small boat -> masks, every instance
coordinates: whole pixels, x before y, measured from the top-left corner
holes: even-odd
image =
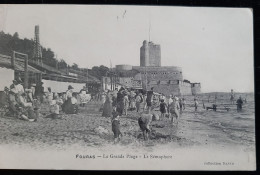
[[[217,107],[217,105],[213,104],[212,107],[206,107],[206,110],[221,111],[225,110],[223,111],[229,111],[230,109],[230,108],[223,106],[225,107]]]

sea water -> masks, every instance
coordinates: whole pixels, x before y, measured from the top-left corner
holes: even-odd
[[[188,104],[182,115],[184,119],[189,121],[192,123],[199,123],[198,128],[194,128],[199,130],[204,128],[205,125],[207,129],[208,135],[214,136],[214,132],[222,133],[215,136],[215,140],[216,144],[221,144],[221,143],[237,145],[243,146],[249,149],[254,149],[255,143],[255,109],[254,94],[237,94],[236,99],[240,96],[244,99],[246,98],[247,102],[244,102],[242,111],[237,112],[236,100],[234,105],[230,105],[230,94],[226,93],[215,93],[213,94],[202,94],[198,96],[199,100],[199,107],[197,112],[195,112],[195,108],[193,106],[194,101],[194,97],[190,96],[185,97]],[[217,94],[216,105],[217,103],[217,108],[221,108],[223,109],[226,107],[230,108],[229,111],[225,110],[219,110],[215,111],[211,110],[207,110],[203,108],[203,102],[205,107],[211,107],[214,102],[215,104],[215,94]],[[208,100],[209,95],[210,96],[209,103]]]

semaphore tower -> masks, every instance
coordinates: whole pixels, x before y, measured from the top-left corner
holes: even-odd
[[[42,49],[40,44],[39,29],[39,25],[36,25],[35,28],[34,44],[33,53],[33,59],[39,63],[42,63]]]

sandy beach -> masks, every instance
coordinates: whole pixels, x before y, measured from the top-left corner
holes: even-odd
[[[243,131],[239,131],[240,124],[231,129],[231,127],[237,123],[230,124],[231,122],[226,115],[232,116],[238,114],[235,110],[227,112],[220,112],[208,111],[200,107],[198,112],[194,113],[194,108],[187,105],[186,109],[182,113],[178,124],[171,124],[168,118],[165,118],[161,121],[153,121],[151,125],[152,131],[149,141],[144,141],[141,130],[139,128],[137,120],[140,115],[135,111],[129,111],[128,116],[122,116],[120,120],[123,137],[118,145],[135,150],[137,148],[152,149],[157,146],[168,145],[175,147],[217,147],[222,148],[231,147],[229,148],[238,147],[246,151],[254,151],[255,147],[254,142],[254,129],[249,126]],[[80,107],[79,114],[68,115],[64,114],[60,114],[58,118],[47,118],[47,113],[42,110],[37,122],[29,122],[2,115],[0,122],[0,141],[2,145],[16,145],[21,147],[26,146],[34,149],[49,150],[47,149],[64,150],[77,147],[79,148],[92,147],[96,149],[104,149],[108,146],[113,145],[113,133],[111,129],[111,119],[102,116],[99,110],[100,103],[95,102],[91,102],[84,108]],[[248,115],[248,109],[239,115],[243,116]],[[241,122],[245,124],[244,120],[240,118]],[[159,114],[159,111],[153,111]],[[228,122],[229,126],[225,126]],[[240,127],[245,129],[245,126]],[[250,123],[254,125],[255,122]]]
[[[149,141],[144,141],[142,134],[137,121],[139,114],[135,111],[129,111],[128,116],[122,116],[120,120],[123,137],[119,143],[114,144],[110,118],[102,117],[102,112],[99,111],[100,103],[95,102],[91,102],[84,108],[80,106],[79,114],[68,115],[64,114],[60,114],[58,118],[48,118],[48,108],[42,106],[41,114],[36,122],[30,122],[13,118],[6,116],[2,116],[0,122],[0,151],[3,156],[0,158],[1,166],[6,168],[53,169],[126,169],[183,170],[240,170],[255,169],[255,157],[254,102],[251,97],[242,112],[238,113],[235,107],[231,108],[229,112],[205,110],[200,103],[198,111],[194,113],[194,108],[191,100],[187,100],[189,104],[181,115],[178,125],[176,124],[172,125],[167,117],[160,121],[152,121],[151,126],[152,130]],[[146,160],[143,156],[149,157],[149,161],[143,161]],[[154,112],[159,113],[156,108]],[[101,162],[102,167],[98,166]],[[81,158],[85,156],[89,158]]]

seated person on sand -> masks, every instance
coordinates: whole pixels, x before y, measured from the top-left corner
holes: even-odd
[[[66,114],[77,114],[78,112],[78,106],[77,97],[77,93],[73,92],[72,95],[70,102],[70,103],[67,104],[67,109],[65,111]]]
[[[29,121],[36,121],[36,118],[35,113],[32,106],[32,103],[28,103],[26,99],[26,93],[22,93],[20,97],[19,95],[17,102],[19,103],[17,103],[19,107],[18,108],[19,113],[18,118],[19,118]]]
[[[143,133],[144,140],[149,140],[149,137],[148,137],[151,131],[150,126],[151,123],[153,118],[153,114],[149,114],[149,111],[148,111],[145,113],[140,114],[140,116],[138,120],[138,123],[140,128]]]
[[[114,134],[114,143],[118,143],[119,142],[121,137],[122,137],[122,134],[120,130],[120,116],[118,112],[114,111],[113,112],[112,122],[111,120],[112,124],[112,130]]]
[[[54,98],[50,104],[50,114],[46,117],[49,118],[54,118],[58,117],[60,110],[60,105],[59,107],[57,100],[56,102],[57,97],[56,99]]]
[[[48,87],[48,92],[46,92],[46,96],[48,104],[50,105],[52,102],[53,98],[53,94],[50,87]]]
[[[15,92],[14,92],[11,90],[10,89],[8,96],[9,112],[11,116],[18,117],[19,113],[18,108],[19,106],[16,99],[17,99]]]
[[[86,94],[86,91],[82,90],[79,95],[80,102],[80,106],[85,107],[86,104],[89,100],[90,102],[91,97],[90,94]]]

